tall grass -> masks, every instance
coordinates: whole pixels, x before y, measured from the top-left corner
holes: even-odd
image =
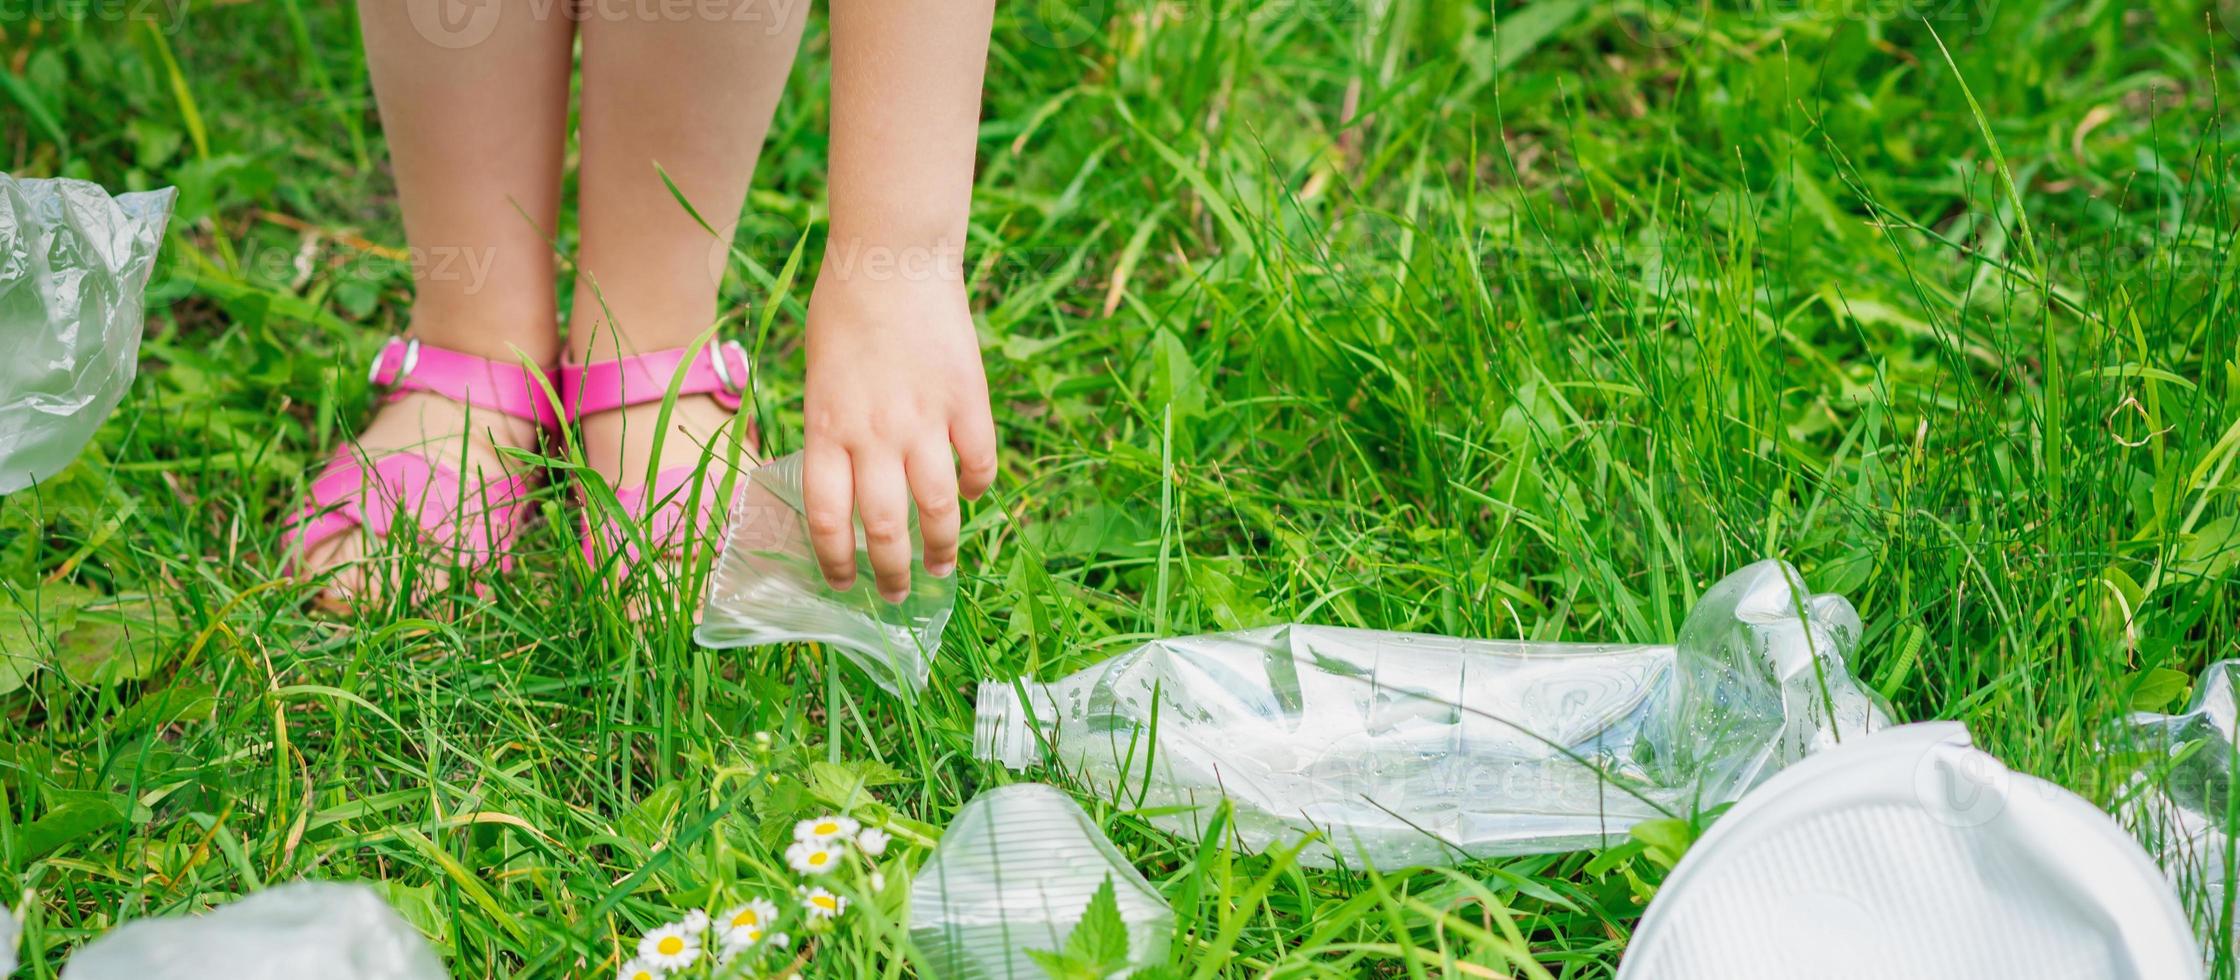
[[[617,938],[763,869],[755,842],[817,799],[810,766],[838,761],[900,780],[873,790],[901,816],[935,825],[1001,773],[968,760],[973,681],[1071,670],[1149,636],[1293,621],[1539,639],[1665,640],[1712,579],[1757,557],[1785,557],[1866,615],[1859,674],[1910,719],[1958,718],[2008,763],[2113,803],[2124,759],[2098,749],[2127,711],[2172,703],[2195,669],[2235,653],[2240,415],[2233,10],[2210,3],[1734,4],[1288,0],[1004,5],[991,69],[969,264],[1007,461],[996,495],[969,514],[961,606],[930,691],[909,705],[881,695],[816,646],[715,653],[689,642],[689,586],[655,593],[645,622],[576,553],[565,464],[517,575],[471,591],[322,618],[278,568],[274,528],[311,466],[370,403],[357,366],[406,309],[409,283],[350,9],[296,3],[154,7],[137,23],[97,4],[0,24],[0,155],[11,171],[183,188],[136,391],[77,469],[0,505],[0,638],[65,665],[0,698],[0,898],[25,892],[30,976],[49,976],[75,945],[127,919],[180,912],[293,877],[375,878],[464,975],[611,972]],[[1664,869],[1644,845],[1389,876],[1313,872],[1164,836],[1109,799],[1092,812],[1178,908],[1186,973],[1607,977]],[[737,335],[761,336],[763,428],[780,449],[799,431],[800,324],[821,236],[825,39],[816,27],[762,164],[726,292]],[[812,975],[896,975],[899,937],[865,926],[821,940]],[[22,613],[73,589],[125,601],[110,632]],[[751,763],[780,781],[747,795],[733,776]],[[755,763],[752,732],[774,732],[776,755]]]

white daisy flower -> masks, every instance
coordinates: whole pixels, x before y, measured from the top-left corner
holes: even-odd
[[[661,980],[665,975],[664,971],[655,968],[642,959],[634,959],[623,964],[617,975],[617,980]]]
[[[855,844],[866,856],[877,857],[883,855],[891,841],[891,836],[879,828],[865,828],[855,836]]]
[[[843,816],[829,814],[810,820],[799,821],[795,829],[795,837],[797,841],[820,844],[855,835],[860,825],[856,820]]]
[[[674,972],[691,966],[701,954],[699,936],[688,929],[683,922],[666,924],[646,934],[640,941],[638,947],[639,959],[648,966],[664,972]]]
[[[746,951],[763,941],[765,934],[762,926],[741,926],[726,930],[720,934],[720,940],[726,960],[730,957]]]
[[[711,920],[709,914],[703,910],[693,909],[687,912],[681,924],[690,932],[696,934],[705,933],[709,928]]]
[[[826,874],[841,864],[843,855],[839,848],[827,844],[801,841],[790,845],[786,852],[787,861],[794,870],[806,874]]]
[[[811,920],[831,919],[843,912],[847,905],[846,899],[833,893],[822,887],[808,888],[802,895],[802,905]]]
[[[745,928],[764,928],[774,921],[778,914],[777,906],[765,899],[757,898],[725,912],[714,924],[718,932],[727,937],[731,932]]]
[[[884,891],[886,886],[886,880],[881,872],[875,870],[870,873],[868,882],[871,891],[875,893]]]
[[[791,941],[789,934],[781,932],[771,934],[766,941],[772,949],[784,950],[790,947]]]

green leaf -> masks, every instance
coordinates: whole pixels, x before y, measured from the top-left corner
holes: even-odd
[[[1695,838],[1695,829],[1686,820],[1662,819],[1642,822],[1631,829],[1629,836],[1645,845],[1644,855],[1652,862],[1668,870],[1674,867],[1692,844]]]
[[[91,589],[67,583],[49,583],[0,595],[0,695],[20,689],[36,671],[50,662],[50,655],[77,623],[80,609],[98,596]]]
[[[618,818],[618,828],[624,837],[650,847],[665,840],[670,826],[685,797],[685,788],[681,782],[671,781],[656,787],[635,807]]]
[[[807,785],[811,794],[826,804],[844,809],[852,808],[873,798],[869,791],[871,787],[906,782],[906,776],[882,762],[873,760],[838,763],[821,761],[809,764]]]
[[[2131,706],[2134,711],[2151,712],[2164,711],[2181,698],[2190,686],[2190,678],[2182,672],[2157,666],[2131,677]]]
[[[50,793],[51,802],[46,813],[22,829],[24,858],[36,859],[68,843],[109,828],[126,824],[132,816],[133,806],[129,798],[116,794],[64,792]]]
[[[1066,947],[1068,955],[1094,968],[1100,977],[1124,970],[1127,964],[1129,942],[1126,923],[1120,915],[1113,878],[1109,874],[1088,902],[1082,918],[1069,935]]]

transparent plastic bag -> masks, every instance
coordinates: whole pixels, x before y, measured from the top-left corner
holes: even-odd
[[[201,915],[135,920],[90,943],[65,963],[64,980],[449,980],[442,964],[425,939],[374,891],[362,885],[306,881],[277,886]]]
[[[1566,851],[1600,846],[1638,822],[1729,802],[1784,763],[1888,723],[1885,711],[1848,676],[1844,661],[1860,634],[1858,617],[1840,597],[1805,595],[1788,565],[1765,561],[1729,576],[1705,595],[1684,625],[1679,646],[1473,640],[1342,628],[1294,625],[1153,642],[1052,684],[985,683],[980,687],[974,754],[1018,770],[1052,757],[1093,786],[1145,810],[1158,827],[1196,838],[1216,801],[1226,796],[1234,809],[1233,831],[1251,850],[1320,833],[1299,859],[1310,865],[1362,862],[1381,868],[1447,863],[1463,858]]]
[[[801,500],[801,456],[796,452],[753,469],[729,521],[724,544],[717,558],[695,637],[703,646],[725,648],[803,641],[830,643],[869,674],[874,682],[891,693],[922,690],[955,601],[956,577],[937,578],[925,573],[912,514],[913,568],[910,594],[900,603],[888,603],[877,594],[860,526],[857,530],[857,580],[849,590],[837,591],[826,585],[812,549]]]
[[[1051,786],[1028,783],[989,789],[968,802],[944,832],[939,846],[913,879],[909,902],[909,931],[912,944],[925,958],[923,975],[938,980],[1004,980],[1047,976],[1029,952],[1062,950],[1096,892],[1109,880],[1127,936],[1127,963],[1130,971],[1165,961],[1174,926],[1173,913],[1163,898],[1122,856],[1073,799]]]
[[[2127,801],[2124,816],[2182,891],[2203,901],[2195,916],[2206,933],[2216,931],[2230,879],[2231,841],[2227,828],[2240,818],[2240,802],[2232,794],[2235,771],[2240,771],[2240,701],[2236,701],[2236,682],[2240,682],[2240,660],[2222,660],[2208,665],[2196,680],[2187,708],[2179,714],[2137,713],[2130,719],[2125,747],[2141,752],[2141,766],[2119,798]]]
[[[0,494],[13,493],[57,473],[75,459],[132,384],[143,327],[143,291],[152,270],[175,195],[172,189],[112,196],[96,184],[71,179],[17,179],[0,172]]]

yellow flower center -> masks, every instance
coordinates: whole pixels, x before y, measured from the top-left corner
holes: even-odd
[[[649,971],[641,970],[632,974],[630,980],[656,980]]]
[[[819,835],[830,835],[837,834],[839,830],[838,824],[828,821],[814,825],[814,832]]]
[[[747,931],[747,941],[751,943],[759,942],[764,934],[758,929],[749,928]]]
[[[827,852],[820,851],[811,853],[808,857],[807,862],[813,866],[820,866],[824,864],[829,860],[830,856]]]
[[[685,948],[685,941],[681,938],[673,935],[664,937],[658,941],[656,948],[659,953],[666,956],[674,956],[683,952]]]
[[[837,900],[834,896],[826,895],[820,895],[811,897],[811,903],[819,908],[831,911],[837,909]]]
[[[755,925],[759,921],[757,913],[751,909],[746,909],[738,913],[731,922],[733,927],[746,927]]]

